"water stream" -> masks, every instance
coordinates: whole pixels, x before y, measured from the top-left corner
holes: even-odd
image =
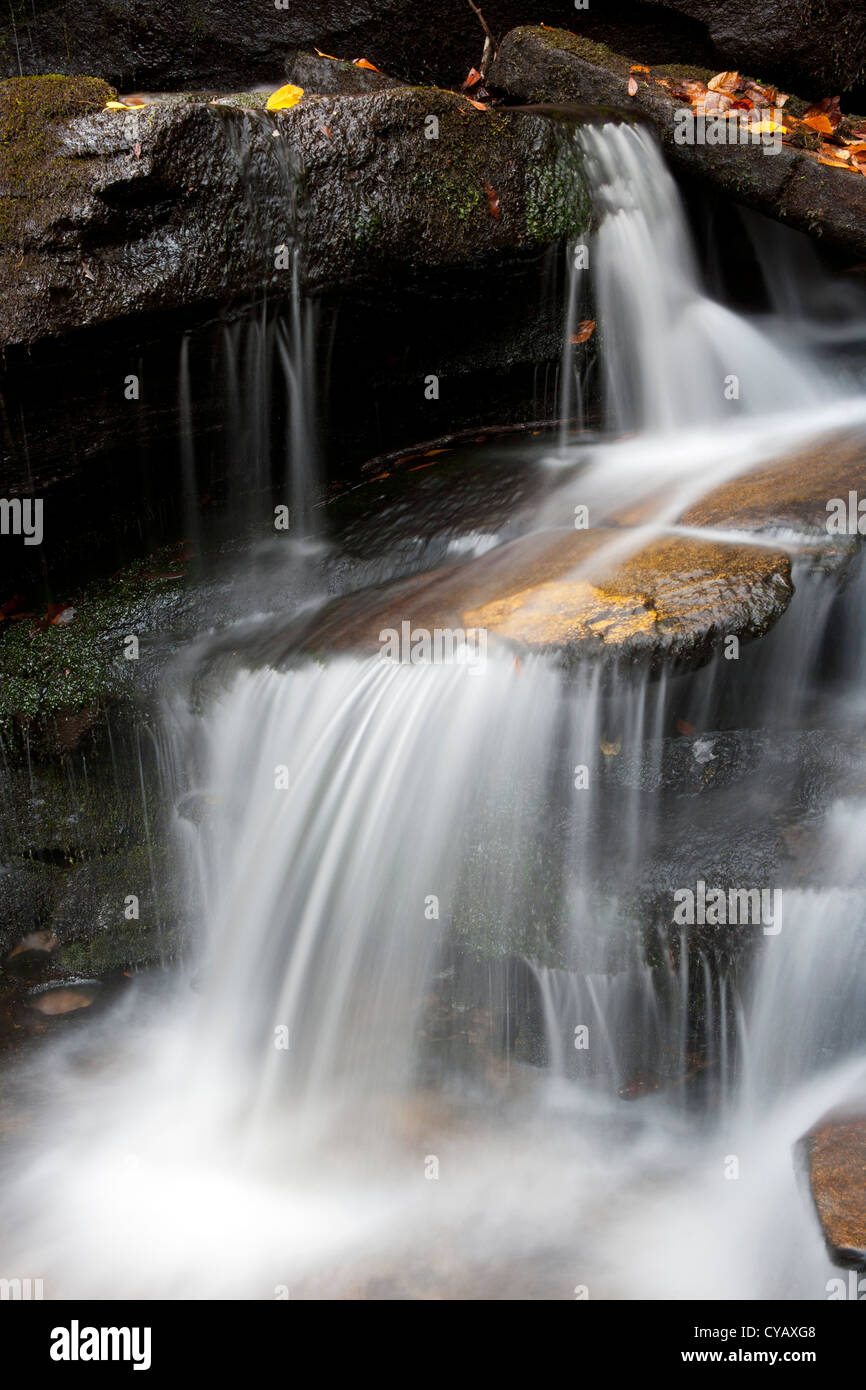
[[[52,1065],[28,1077],[35,1130],[23,1138],[2,1187],[8,1264],[41,1270],[53,1294],[106,1297],[377,1297],[566,1298],[823,1298],[832,1269],[791,1159],[794,1142],[824,1111],[866,1079],[866,904],[860,848],[866,815],[866,748],[861,729],[866,581],[856,573],[842,601],[805,575],[778,634],[745,653],[738,676],[746,710],[732,722],[724,662],[677,680],[584,666],[575,673],[491,647],[484,664],[402,664],[351,654],[266,667],[244,659],[245,628],[199,687],[208,638],[182,661],[164,701],[161,740],[178,875],[194,927],[183,964],[169,979],[143,980],[107,1018],[53,1046]],[[723,480],[866,414],[866,405],[794,329],[807,311],[758,327],[704,296],[677,191],[649,135],[608,125],[579,136],[598,210],[590,273],[603,350],[606,436],[541,450],[553,482],[527,521],[532,527],[566,526],[579,499],[598,522],[628,502],[652,506],[620,552],[672,527],[683,507]],[[295,504],[307,516],[311,354],[299,293],[288,322],[264,318],[226,330],[230,449],[247,462],[265,455],[274,365],[285,375]],[[782,928],[679,929],[672,922],[673,891],[698,882],[784,889]],[[846,657],[829,723],[819,716],[823,639],[842,624]],[[671,736],[673,716],[703,711],[701,743]],[[807,874],[785,859],[785,835],[799,836]],[[739,378],[740,399],[725,399],[725,377]]]

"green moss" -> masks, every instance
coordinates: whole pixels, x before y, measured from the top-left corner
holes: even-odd
[[[380,240],[384,224],[382,214],[377,210],[361,212],[356,218],[353,225],[352,238],[358,247],[367,250],[372,249]]]
[[[539,38],[550,47],[571,53],[590,64],[623,74],[627,79],[630,70],[631,60],[611,49],[606,45],[574,34],[569,31],[536,27],[526,31]]]
[[[91,586],[69,605],[76,611],[71,621],[61,625],[38,618],[9,619],[0,624],[0,731],[7,739],[21,733],[32,724],[45,725],[55,716],[102,709],[110,701],[129,693],[136,664],[123,657],[123,637],[130,632],[139,636],[147,629],[154,602],[180,588],[179,563],[170,548],[129,566],[108,584]]]
[[[559,138],[554,156],[549,162],[540,164],[529,170],[527,184],[527,225],[530,236],[543,244],[577,235],[587,228],[590,214],[588,195],[575,150],[570,140]]]
[[[21,251],[26,243],[28,222],[39,213],[40,203],[50,203],[51,213],[56,213],[58,203],[69,198],[87,175],[74,161],[59,154],[55,127],[59,122],[101,109],[117,94],[102,79],[50,75],[11,79],[0,82],[0,249]]]

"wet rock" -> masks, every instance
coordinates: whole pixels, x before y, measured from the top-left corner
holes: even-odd
[[[811,1195],[829,1252],[834,1262],[846,1268],[866,1269],[866,1118],[861,1110],[843,1109],[826,1114],[799,1142],[799,1155],[805,1166]]]
[[[32,976],[42,970],[48,964],[59,943],[52,931],[44,929],[29,933],[18,941],[6,957],[4,967],[8,973],[18,977]]]
[[[757,145],[717,146],[676,144],[674,114],[680,104],[660,87],[641,78],[634,97],[626,96],[631,62],[644,62],[639,52],[627,57],[602,45],[566,32],[522,27],[506,36],[490,74],[490,83],[511,99],[527,103],[629,104],[636,119],[651,120],[676,171],[728,194],[737,201],[815,236],[837,251],[862,260],[866,255],[866,181],[852,172],[831,168],[787,145],[769,156]],[[683,75],[684,69],[653,68],[652,76]],[[713,70],[688,69],[689,76],[709,78]]]
[[[289,82],[301,87],[304,91],[324,95],[354,95],[385,90],[403,85],[399,79],[391,77],[384,73],[357,66],[354,62],[324,58],[314,53],[297,52],[289,55],[285,65],[285,73]]]
[[[713,45],[719,69],[744,69],[787,81],[804,82],[817,97],[846,90],[866,80],[866,13],[848,0],[822,0],[821,4],[791,4],[786,0],[727,0],[723,5],[714,0],[642,0],[657,10],[658,5],[688,17],[704,26]]]
[[[99,993],[99,983],[94,981],[87,984],[63,985],[53,985],[30,993],[27,997],[27,1007],[36,1012],[47,1017],[57,1017],[88,1008],[93,1004]]]
[[[47,930],[54,903],[61,886],[62,872],[52,866],[41,864],[24,864],[20,863],[7,864],[0,869],[0,958],[8,955],[23,936],[38,935]]]
[[[856,503],[853,535],[827,529],[835,510],[829,506],[833,499],[843,499],[847,513],[849,493],[866,496],[866,438],[860,429],[846,433],[829,435],[798,453],[748,473],[711,492],[679,517],[682,525],[755,531],[794,530],[813,542],[823,569],[832,569],[844,564],[858,547]]]
[[[101,110],[111,90],[96,81],[51,77],[19,79],[0,84],[0,264],[5,282],[0,341],[6,347],[138,314],[198,306],[267,290],[271,296],[291,290],[291,245],[301,246],[309,289],[320,292],[388,273],[397,264],[406,271],[485,263],[502,255],[530,255],[587,225],[586,192],[559,129],[546,119],[478,111],[457,94],[405,87],[358,96],[308,96],[288,112],[265,113],[263,95],[212,103],[206,98],[167,98],[134,110]],[[498,216],[492,215],[488,187],[498,195]]]
[[[312,640],[319,651],[334,647],[381,648],[380,633],[409,621],[413,629],[485,629],[489,639],[526,651],[554,653],[567,664],[586,657],[637,660],[651,667],[701,664],[730,634],[746,640],[764,634],[784,611],[793,593],[787,556],[771,550],[669,538],[646,545],[624,559],[616,559],[623,535],[600,531],[536,533],[502,546],[473,561],[338,601],[315,618],[315,637],[296,627],[287,642]]]

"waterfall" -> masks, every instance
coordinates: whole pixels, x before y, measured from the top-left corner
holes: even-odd
[[[739,413],[780,415],[822,401],[822,379],[806,356],[778,346],[770,335],[705,295],[680,194],[653,134],[642,126],[611,125],[582,127],[577,136],[593,198],[597,228],[589,255],[601,344],[605,424],[611,431],[662,431],[733,420]],[[572,283],[587,271],[572,268]]]
[[[864,821],[862,707],[841,701],[833,729],[812,723],[826,636],[842,620],[848,680],[863,673],[863,574],[839,605],[803,583],[773,646],[743,656],[738,706],[719,662],[697,675],[653,680],[629,667],[563,669],[492,645],[483,664],[393,662],[380,655],[290,655],[263,665],[258,621],[231,634],[231,662],[219,640],[198,646],[165,690],[163,737],[176,855],[193,931],[172,988],[145,980],[90,1034],[70,1034],[28,1078],[38,1121],[5,1159],[0,1198],[10,1267],[39,1268],[53,1296],[314,1297],[570,1298],[581,1285],[595,1298],[822,1298],[830,1268],[815,1222],[794,1183],[791,1144],[866,1072],[863,885],[858,856]],[[638,437],[555,460],[575,467],[533,521],[566,526],[574,497],[590,502],[594,525],[623,505],[661,495],[643,538],[712,486],[852,415],[801,355],[702,295],[678,194],[650,136],[612,125],[580,133],[600,215],[592,261],[611,430],[642,430]],[[230,437],[240,468],[268,455],[273,362],[285,370],[291,418],[310,409],[306,319],[297,299],[287,326],[265,315],[226,332]],[[675,893],[703,881],[726,889],[783,888],[784,926],[683,927],[673,919]],[[785,835],[809,844],[817,867],[803,884],[784,855]],[[698,742],[674,732],[698,708],[707,719]],[[288,453],[304,456],[308,437],[295,419]],[[725,399],[726,377],[739,377],[740,401]],[[742,1178],[725,1180],[731,1155]]]

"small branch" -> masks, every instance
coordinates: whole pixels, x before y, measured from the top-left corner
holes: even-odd
[[[472,0],[467,1],[479,20],[485,33],[485,44],[479,69],[482,79],[486,79],[487,71],[496,51],[496,41],[479,6]]]

